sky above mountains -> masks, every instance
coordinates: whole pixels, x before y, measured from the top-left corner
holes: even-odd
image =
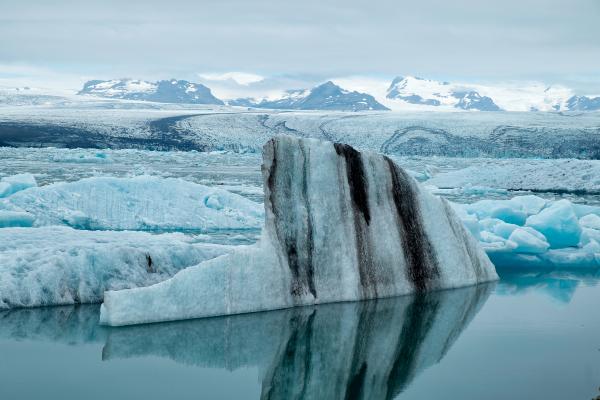
[[[548,0],[485,2],[471,0],[443,1],[422,0],[410,2],[386,1],[323,1],[283,2],[278,0],[164,1],[147,0],[115,1],[30,0],[21,2],[2,1],[0,18],[0,81],[38,80],[78,87],[85,79],[124,77],[155,79],[174,77],[195,80],[203,77],[212,80],[232,71],[242,71],[246,82],[255,82],[263,76],[273,77],[299,87],[332,78],[358,76],[387,80],[396,75],[419,75],[435,79],[487,82],[533,80],[566,85],[583,94],[600,94],[600,2],[593,0],[556,1]]]

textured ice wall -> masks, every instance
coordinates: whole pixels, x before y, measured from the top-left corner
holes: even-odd
[[[231,251],[231,247],[212,244],[195,243],[191,238],[179,233],[154,235],[143,232],[99,232],[81,231],[66,227],[53,226],[37,228],[0,228],[0,309],[100,302],[106,290],[116,290],[154,284],[170,277],[180,270]]]
[[[495,269],[477,242],[466,230],[448,203],[424,190],[403,170],[386,157],[373,153],[360,153],[348,145],[282,136],[268,141],[263,150],[263,171],[265,194],[265,231],[259,244],[239,249],[232,254],[214,259],[179,273],[171,279],[151,287],[106,293],[100,321],[111,326],[241,313],[320,303],[348,301],[390,296],[470,285],[497,279]]]

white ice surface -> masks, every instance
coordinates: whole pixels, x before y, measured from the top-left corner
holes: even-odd
[[[203,230],[260,228],[265,214],[262,205],[227,191],[178,179],[149,176],[139,176],[131,178],[108,177],[88,178],[73,182],[63,182],[22,190],[6,198],[0,200],[0,226],[8,224],[7,220],[15,220],[15,212],[28,213],[35,218],[34,226],[57,225],[67,225],[78,229],[113,230]],[[3,211],[13,213],[3,215]]]
[[[548,160],[529,160],[525,159],[517,160],[513,159],[507,160],[490,159],[478,161],[478,164],[457,170],[439,174],[427,181],[427,184],[443,188],[466,188],[479,186],[493,188],[515,190],[559,191],[570,192],[583,192],[600,193],[600,160],[580,160],[570,159]]]
[[[141,232],[95,232],[75,230],[71,228],[54,226],[38,228],[10,228],[0,229],[0,308],[25,307],[94,302],[102,301],[104,291],[151,285],[166,279],[182,269],[231,251],[231,247],[212,244],[195,243],[191,238],[179,233],[169,233],[157,235]]]

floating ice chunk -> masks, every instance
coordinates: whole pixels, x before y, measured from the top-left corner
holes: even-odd
[[[261,228],[263,222],[264,212],[261,205],[238,195],[219,189],[197,184],[179,179],[140,176],[131,178],[99,177],[83,179],[79,181],[66,183],[63,182],[21,191],[5,199],[0,205],[9,210],[27,211],[35,216],[37,226],[52,225],[67,225],[78,229],[147,230],[183,230],[188,229],[201,230]]]
[[[592,240],[596,240],[595,241],[600,243],[600,230],[593,229],[587,228],[582,228],[581,240],[580,245],[584,245],[588,243]]]
[[[520,210],[524,212],[527,215],[533,215],[538,213],[546,206],[547,202],[546,200],[538,196],[532,195],[527,195],[523,196],[518,196],[511,198],[508,202],[509,204],[514,205]]]
[[[78,150],[69,150],[61,152],[54,154],[50,157],[51,161],[57,162],[74,163],[109,163],[113,161],[111,157],[107,152],[88,150],[80,149]]]
[[[575,268],[580,267],[587,267],[591,265],[600,266],[600,246],[594,239],[580,249],[576,248],[568,248],[549,250],[544,258],[552,265],[556,265],[567,266]]]
[[[568,200],[559,200],[543,210],[538,214],[528,217],[526,224],[540,232],[546,237],[549,243],[552,248],[560,248],[578,245],[580,241],[581,231],[577,217],[574,212],[572,205]]]
[[[168,278],[182,269],[231,251],[231,247],[211,244],[199,244],[182,234],[163,234],[157,235],[141,232],[99,232],[79,231],[71,228],[54,226],[38,228],[12,228],[0,229],[0,308],[25,307],[94,302],[101,302],[104,291],[150,285]]]
[[[581,227],[593,229],[600,230],[600,216],[599,216],[595,214],[589,214],[584,216],[579,219],[579,224]]]
[[[596,255],[594,243],[600,243],[600,231],[585,226],[597,226],[600,211],[598,207],[575,205],[566,200],[552,202],[541,199],[536,196],[522,196],[507,200],[485,200],[470,204],[453,204],[458,214],[471,228],[480,230],[475,235],[496,266],[547,268],[595,268],[600,266],[600,259]],[[489,218],[495,209],[514,208],[529,215],[525,226],[507,223],[497,218]],[[473,224],[473,218],[478,218],[478,224]]]
[[[511,224],[520,225],[524,225],[527,218],[527,214],[521,210],[513,208],[508,206],[502,207],[496,207],[490,214],[491,218],[496,218]]]
[[[0,228],[13,227],[29,227],[33,226],[35,219],[33,215],[27,212],[12,211],[8,211],[0,210]]]
[[[0,198],[7,197],[17,192],[28,188],[37,186],[35,178],[32,174],[26,174],[20,174],[7,177],[0,179]]]
[[[517,228],[510,234],[509,241],[515,242],[517,246],[513,251],[521,253],[543,253],[547,251],[550,246],[543,236],[534,230],[528,230],[521,228]]]
[[[509,200],[483,200],[470,204],[457,206],[454,208],[462,208],[469,214],[475,215],[480,219],[489,217],[499,219],[505,222],[521,226],[525,224],[526,220],[529,215],[537,214],[546,204],[546,200],[533,195],[515,197]]]
[[[266,220],[262,239],[255,245],[241,247],[234,252],[180,272],[171,279],[150,287],[107,292],[101,310],[101,323],[111,325],[122,325],[250,312],[302,305],[385,297],[437,289],[460,287],[498,279],[493,266],[475,239],[468,233],[448,203],[424,190],[403,170],[386,157],[372,153],[361,153],[346,145],[280,136],[266,143],[263,152],[263,168]]]

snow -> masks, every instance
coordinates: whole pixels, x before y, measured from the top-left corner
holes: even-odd
[[[35,178],[32,174],[18,174],[12,176],[4,177],[0,179],[0,198],[6,197],[13,194],[17,192],[28,188],[37,186]]]
[[[267,143],[263,152],[263,174],[265,193],[266,223],[260,241],[255,245],[239,247],[231,253],[184,270],[168,280],[149,287],[106,292],[101,312],[101,323],[111,325],[124,325],[251,312],[303,305],[393,296],[421,291],[466,286],[497,279],[494,267],[476,241],[463,227],[448,203],[419,188],[418,184],[405,172],[380,155],[368,152],[358,153],[351,148],[309,139],[302,140],[281,136]]]
[[[575,204],[565,199],[555,201],[545,200],[537,196],[529,195],[515,197],[508,200],[484,200],[469,204],[452,204],[465,226],[473,233],[497,267],[576,268],[595,268],[600,266],[600,208]],[[514,215],[521,216],[517,220]]]
[[[396,99],[382,98],[386,95],[382,91],[383,87],[389,86],[389,82],[379,82],[371,80],[366,81],[369,86],[364,91],[378,95],[377,99],[382,99],[382,103],[394,110],[440,110],[447,109],[451,111],[458,100],[451,95],[456,92],[465,92],[474,91],[483,96],[489,97],[503,110],[520,112],[536,110],[543,111],[553,111],[557,109],[566,109],[566,101],[575,94],[572,89],[559,85],[549,86],[541,82],[501,82],[494,84],[484,84],[465,82],[443,82],[430,79],[426,79],[407,76],[388,89],[388,93],[394,87],[400,96],[406,96],[417,95],[425,99],[440,101],[440,106],[415,105]],[[352,89],[356,86],[365,86],[359,79],[355,85],[347,84]]]
[[[54,225],[67,225],[78,229],[147,230],[200,230],[204,231],[230,229],[256,229],[261,227],[264,213],[261,205],[245,198],[227,191],[173,178],[162,178],[146,175],[129,178],[101,177],[86,178],[73,182],[61,182],[20,191],[0,201],[0,210],[16,212],[26,212],[35,217],[35,226]]]
[[[179,233],[170,233],[157,235],[141,232],[100,232],[80,231],[65,227],[54,226],[38,228],[10,228],[0,229],[0,308],[26,307],[93,302],[102,301],[104,290],[113,290],[151,285],[166,279],[182,269],[230,251],[230,247],[212,244],[194,243],[193,239]]]

